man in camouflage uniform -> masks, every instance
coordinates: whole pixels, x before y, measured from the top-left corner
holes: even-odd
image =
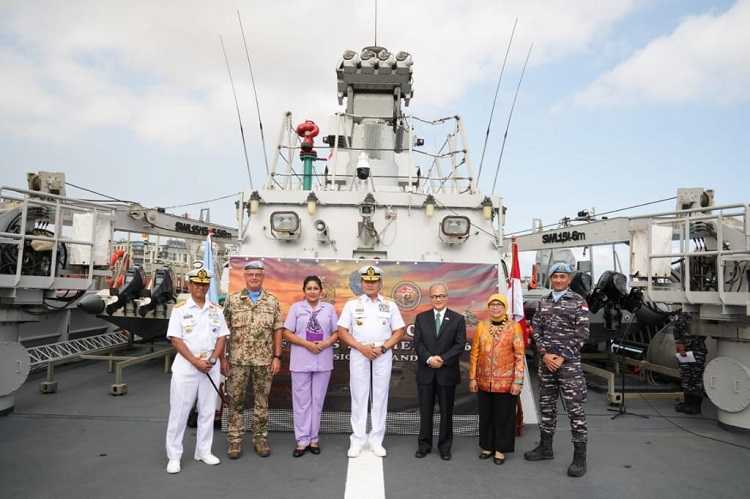
[[[681,379],[681,384],[684,394],[684,402],[678,403],[675,408],[676,411],[688,414],[700,414],[703,396],[703,376],[707,351],[705,343],[705,337],[691,335],[688,322],[689,314],[682,312],[677,312],[670,317],[673,322],[673,334],[675,341],[676,353],[682,356],[686,356],[688,352],[692,352],[696,362],[679,362],[679,367]]]
[[[556,263],[549,269],[553,292],[539,301],[532,320],[533,334],[539,358],[539,370],[540,386],[539,390],[541,419],[540,426],[540,442],[538,446],[524,455],[526,460],[535,461],[553,458],[552,441],[556,425],[558,392],[561,392],[570,420],[574,453],[573,461],[568,469],[568,476],[579,477],[586,473],[586,454],[587,430],[583,404],[586,399],[586,384],[581,365],[580,351],[589,334],[589,311],[585,299],[569,289],[572,269],[567,263]]]
[[[255,453],[262,457],[267,457],[272,452],[267,440],[268,404],[272,378],[280,369],[281,342],[283,326],[278,298],[262,289],[264,267],[262,261],[252,261],[244,267],[246,289],[229,295],[224,310],[225,318],[230,331],[229,346],[229,360],[222,359],[222,371],[228,372],[227,385],[230,399],[228,422],[228,458],[237,459],[241,455],[244,429],[243,413],[248,381],[252,379],[254,397],[254,411],[253,424]]]

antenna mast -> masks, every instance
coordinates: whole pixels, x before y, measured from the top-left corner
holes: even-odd
[[[219,35],[220,40],[232,90],[235,103],[241,136],[245,161],[251,189],[253,189],[253,184],[250,166],[248,157],[245,137],[237,96],[229,62],[222,36]]]
[[[519,92],[527,67],[528,63],[534,44],[532,43],[529,48],[524,64],[521,75],[518,82],[513,101],[509,114],[500,152],[491,191],[492,195],[494,195],[504,151],[506,144],[508,133]]]
[[[237,13],[241,31],[245,53],[250,73],[252,89],[253,91],[258,117],[260,134],[263,152],[266,174],[268,177],[269,173],[269,167],[263,127],[257,91],[254,79],[254,75],[249,55],[243,24],[239,9]]]
[[[502,79],[511,47],[518,21],[518,18],[516,17],[508,43],[505,55],[499,75],[489,118],[484,141],[482,151],[477,179],[477,185],[481,179],[483,164],[484,159],[492,122],[496,106],[497,99]]]

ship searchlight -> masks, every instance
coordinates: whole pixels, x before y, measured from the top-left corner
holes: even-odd
[[[296,212],[290,211],[275,211],[270,215],[271,232],[277,239],[288,240],[293,240],[299,238],[300,232],[300,219]]]
[[[442,221],[440,228],[443,241],[448,244],[452,244],[463,243],[468,238],[471,226],[469,218],[465,216],[445,216]]]

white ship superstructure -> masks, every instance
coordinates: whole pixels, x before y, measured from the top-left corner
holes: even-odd
[[[479,194],[461,117],[455,116],[434,121],[423,120],[404,113],[414,93],[412,56],[405,52],[392,53],[382,47],[370,46],[359,52],[346,50],[336,67],[338,100],[346,109],[331,116],[323,133],[310,121],[297,127],[290,112],[284,116],[275,157],[263,189],[246,191],[240,221],[241,254],[261,257],[371,260],[497,263],[501,254],[503,218],[501,198]],[[430,153],[418,135],[418,127],[443,127],[449,131],[442,144],[435,144]],[[319,132],[323,143],[312,146],[312,141]],[[305,155],[312,167],[305,171]]]

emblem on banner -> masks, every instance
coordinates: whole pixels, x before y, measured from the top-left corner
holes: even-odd
[[[392,292],[392,298],[398,305],[401,310],[414,310],[421,302],[421,291],[419,287],[416,283],[409,281],[401,281],[394,286]]]

